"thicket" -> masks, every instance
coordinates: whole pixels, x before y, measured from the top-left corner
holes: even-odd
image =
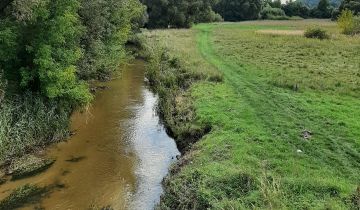
[[[2,2],[0,6],[0,79],[6,86],[0,86],[0,96],[6,98],[0,102],[0,161],[10,156],[20,154],[36,145],[45,144],[64,136],[64,132],[67,128],[69,114],[73,109],[86,106],[92,99],[86,79],[107,77],[117,68],[126,55],[125,44],[142,23],[144,7],[138,0],[8,0]]]

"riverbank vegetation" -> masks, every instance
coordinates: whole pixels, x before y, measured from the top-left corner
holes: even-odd
[[[191,148],[172,170],[171,174],[165,181],[165,193],[158,208],[163,209],[337,209],[359,209],[360,137],[359,110],[359,50],[360,44],[359,37],[342,35],[335,22],[326,21],[306,20],[307,21],[257,21],[238,23],[210,24],[201,24],[189,30],[158,30],[145,32],[147,43],[164,46],[161,52],[165,52],[167,65],[159,65],[151,59],[155,56],[150,56],[149,75],[158,70],[161,75],[157,85],[168,90],[179,89],[183,83],[176,79],[178,72],[190,72],[196,75],[211,74],[220,76],[223,80],[212,80],[207,77],[192,81],[188,87],[172,95],[171,105],[165,106],[160,103],[160,109],[166,115],[165,120],[172,127],[178,127],[182,119],[188,120],[188,125],[182,133],[186,134],[193,126],[208,127],[208,132],[195,132],[199,135],[207,134],[196,143]],[[316,25],[326,30],[330,35],[329,40],[309,39],[299,34],[278,33],[273,35],[262,31],[303,31]],[[184,108],[189,112],[174,111],[171,107],[180,107],[183,102],[192,106]],[[184,137],[177,140],[181,146]],[[191,111],[191,118],[186,118]]]
[[[89,91],[88,81],[95,79],[106,80],[128,56],[125,47],[129,40],[133,42],[133,34],[139,32],[139,28],[143,26],[150,28],[188,28],[194,24],[202,22],[227,21],[236,21],[254,19],[295,19],[313,17],[308,7],[299,2],[283,4],[278,1],[253,1],[245,0],[235,2],[231,0],[165,1],[111,0],[99,1],[72,0],[60,1],[36,0],[27,1],[21,0],[7,0],[0,3],[0,71],[1,127],[0,158],[1,162],[10,157],[31,150],[33,145],[40,146],[62,139],[68,135],[67,126],[70,113],[75,109],[81,107],[86,107],[92,99],[92,95]],[[326,0],[322,0],[311,10],[323,15],[315,17],[328,17],[332,10],[332,5]],[[347,8],[357,15],[356,0],[347,0],[340,5],[339,12]]]
[[[179,148],[186,153],[165,183],[165,194],[159,207],[165,209],[230,209],[268,208],[273,209],[317,209],[321,208],[346,209],[359,207],[359,153],[359,71],[359,0],[330,1],[322,0],[307,4],[303,1],[290,1],[283,5],[281,1],[235,0],[154,0],[6,0],[0,2],[0,166],[12,166],[14,158],[67,137],[69,118],[74,109],[86,109],[93,98],[89,86],[90,80],[107,80],[129,56],[125,46],[140,43],[142,56],[148,60],[147,77],[152,87],[159,95],[159,111],[170,134],[177,139]],[[134,36],[143,25],[150,29],[161,28],[191,28],[145,31],[138,37]],[[264,20],[238,23],[223,23],[209,24],[212,22],[254,20]],[[308,18],[331,18],[339,23],[322,20],[302,20]],[[25,174],[33,173],[24,165]],[[294,20],[292,21],[266,21],[270,20]]]
[[[44,145],[64,138],[68,133],[69,116],[73,109],[86,106],[91,102],[92,96],[88,87],[87,80],[94,79],[106,79],[117,69],[119,65],[126,57],[125,44],[143,23],[144,11],[145,7],[137,0],[116,1],[112,0],[101,1],[97,0],[86,1],[78,0],[33,1],[13,0],[1,2],[0,19],[0,76],[1,80],[0,129],[0,162],[7,161],[10,157],[22,154],[38,146]]]

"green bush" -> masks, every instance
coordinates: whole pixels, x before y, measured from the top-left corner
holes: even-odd
[[[304,36],[307,38],[314,38],[323,40],[324,39],[329,39],[330,37],[328,33],[327,34],[326,30],[316,27],[317,28],[310,28],[306,30]]]
[[[339,17],[337,22],[339,27],[340,28],[342,33],[348,35],[352,35],[360,33],[360,16],[354,16],[353,12],[347,9],[346,9],[342,11]]]

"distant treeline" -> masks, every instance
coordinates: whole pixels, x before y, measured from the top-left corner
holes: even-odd
[[[360,0],[346,0],[342,1],[339,8],[336,6],[340,3],[332,1],[330,5],[329,0],[320,0],[316,6],[311,8],[302,1],[290,1],[283,5],[280,0],[199,0],[141,0],[147,7],[148,20],[147,27],[152,28],[163,28],[172,27],[174,28],[189,27],[193,24],[204,22],[210,22],[223,20],[228,21],[238,21],[260,19],[291,19],[292,17],[301,18],[332,18],[336,19],[342,10],[346,8],[351,10],[357,13],[360,9]]]

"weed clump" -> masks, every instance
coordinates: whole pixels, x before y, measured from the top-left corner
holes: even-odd
[[[329,39],[330,37],[326,30],[322,29],[318,27],[314,27],[316,28],[309,28],[305,31],[304,36],[307,38],[314,38],[322,40],[325,39]]]
[[[49,101],[37,95],[28,93],[20,96],[12,96],[11,99],[5,98],[0,105],[0,162],[6,160],[10,159],[15,156],[20,156],[38,146],[46,145],[62,139],[68,135],[68,130],[70,111],[71,111],[70,107],[55,101]]]
[[[12,174],[12,180],[15,180],[31,176],[44,171],[50,167],[55,161],[54,159],[45,159],[36,157],[32,155],[26,155],[15,161],[13,161],[9,168],[9,173]]]
[[[198,190],[201,189],[203,183],[202,183],[204,179],[204,175],[198,170],[194,170],[194,171],[181,177],[181,179],[172,179],[175,177],[169,177],[165,178],[164,183],[165,189],[164,187],[165,192],[160,201],[156,209],[160,210],[161,209],[210,209],[211,207],[208,197]]]
[[[4,210],[15,209],[20,207],[29,202],[35,202],[38,198],[38,197],[45,192],[45,188],[42,188],[35,185],[31,185],[27,184],[14,190],[10,195],[0,202],[0,210]]]
[[[360,185],[359,185],[356,190],[351,196],[350,201],[353,208],[354,209],[360,209]]]

